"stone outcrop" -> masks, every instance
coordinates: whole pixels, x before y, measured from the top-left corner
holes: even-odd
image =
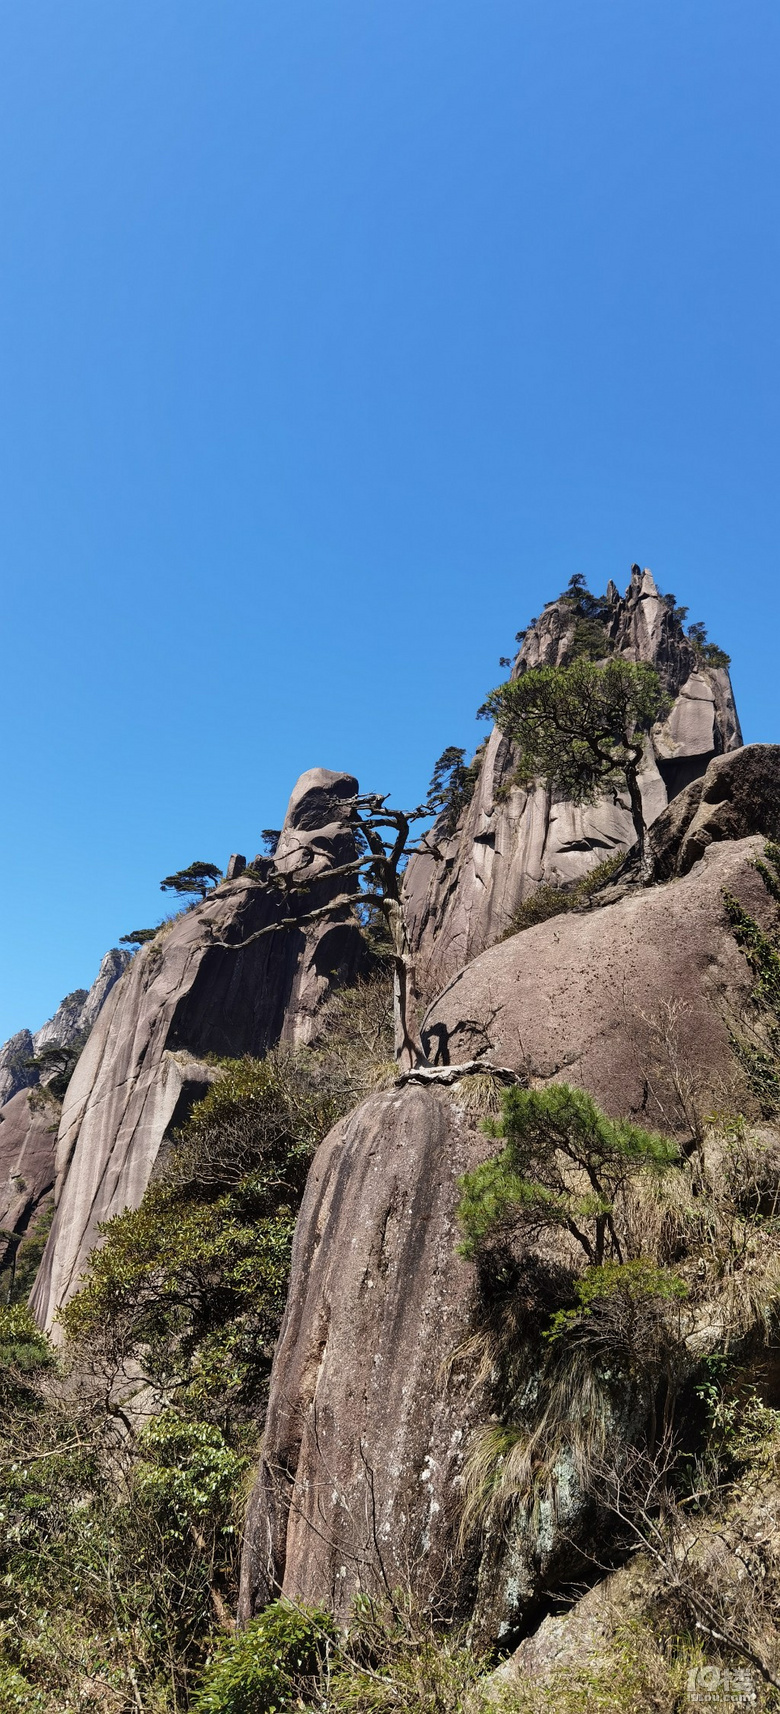
[[[86,1036],[92,1028],[111,990],[130,962],[130,953],[118,948],[112,948],[104,955],[96,978],[89,990],[79,989],[65,997],[55,1013],[32,1037],[35,1055],[48,1046],[66,1047]]]
[[[688,786],[657,820],[649,834],[655,876],[660,879],[688,873],[712,844],[726,840],[737,840],[759,832],[774,840],[780,837],[780,746],[755,744],[712,759],[703,778]]]
[[[0,1251],[5,1255],[11,1238],[25,1233],[53,1189],[55,1144],[59,1106],[23,1088],[0,1111]]]
[[[609,1669],[620,1630],[632,1624],[647,1626],[651,1604],[658,1594],[658,1575],[646,1557],[639,1554],[588,1591],[568,1609],[547,1616],[534,1634],[528,1637],[490,1676],[483,1687],[488,1700],[500,1706],[512,1691],[518,1692],[531,1684],[552,1694],[557,1687],[563,1689],[568,1676]]]
[[[632,845],[635,835],[628,807],[605,798],[591,806],[575,806],[540,787],[528,791],[513,783],[518,760],[512,743],[494,728],[484,748],[475,791],[452,836],[441,844],[442,861],[423,855],[411,859],[405,883],[420,993],[428,999],[461,967],[505,933],[519,904],[542,882],[564,884],[580,877],[597,862]],[[674,611],[659,594],[650,573],[635,567],[625,598],[610,583],[597,626],[604,631],[604,652],[655,665],[674,703],[668,718],[654,729],[647,750],[641,781],[646,820],[651,824],[678,792],[704,773],[712,757],[740,747],[741,735],[727,669],[707,666],[687,638]],[[562,598],[550,604],[528,630],[512,670],[512,678],[537,665],[567,665],[577,648],[578,620],[572,603]]]
[[[9,1101],[21,1090],[32,1087],[37,1082],[37,1073],[27,1062],[32,1058],[34,1051],[32,1034],[25,1028],[7,1040],[0,1049],[0,1108]]]
[[[302,776],[292,795],[276,857],[257,860],[252,871],[218,887],[195,909],[186,911],[139,952],[121,980],[111,991],[79,1061],[65,1097],[56,1153],[56,1215],[32,1298],[33,1310],[42,1325],[50,1326],[57,1309],[74,1290],[97,1238],[97,1224],[141,1200],[165,1137],[204,1090],[212,1073],[201,1062],[203,1055],[263,1054],[274,1042],[300,1043],[310,1039],[318,1009],[335,983],[352,980],[364,958],[364,942],[353,917],[342,909],[311,926],[258,933],[291,916],[325,906],[340,893],[343,883],[327,879],[327,870],[355,854],[345,803],[358,789],[353,776],[312,770]],[[286,897],[272,879],[303,868],[311,881],[308,891]]]
[[[477,1286],[475,1271],[456,1256],[457,1178],[489,1146],[448,1093],[410,1085],[372,1098],[335,1128],[315,1158],[296,1233],[288,1306],[274,1362],[261,1468],[248,1515],[241,1598],[244,1619],[279,1589],[293,1597],[331,1602],[343,1613],[357,1589],[408,1577],[411,1567],[422,1597],[437,1595],[453,1612],[472,1613],[495,1635],[531,1614],[558,1555],[566,1554],[565,1530],[535,1540],[526,1532],[493,1544],[480,1565],[475,1544],[458,1543],[460,1469],[475,1419],[485,1421],[485,1400],[471,1390],[468,1360],[456,1356],[470,1330]],[[425,1020],[425,1037],[441,1058],[464,1062],[476,1051],[525,1074],[537,1087],[554,1078],[586,1088],[612,1115],[632,1115],[683,1137],[691,1133],[687,1100],[728,1102],[741,1077],[730,1048],[729,1029],[749,1007],[753,978],[731,932],[722,899],[725,887],[768,927],[775,908],[753,863],[762,841],[713,844],[688,876],[665,885],[638,889],[608,907],[543,923],[484,952],[440,994]]]
[[[49,1080],[28,1062],[43,1049],[53,1047],[68,1047],[84,1039],[92,1028],[108,995],[130,961],[130,954],[114,947],[103,957],[97,977],[89,990],[79,989],[66,996],[51,1019],[33,1034],[27,1029],[20,1031],[0,1047],[0,1108],[20,1090],[36,1086],[40,1082]]]
[[[615,1116],[638,1115],[668,1131],[686,1128],[670,1078],[671,1042],[664,1048],[663,1029],[673,1030],[677,1055],[714,1094],[733,1074],[728,1025],[738,1021],[751,988],[747,966],[729,929],[722,890],[735,894],[756,919],[771,922],[772,902],[751,860],[762,851],[762,840],[754,838],[711,846],[689,876],[645,890],[636,887],[610,906],[551,919],[509,938],[485,952],[450,982],[428,1011],[423,1024],[423,1040],[432,1059],[457,1062],[480,1050],[497,1063],[525,1071],[532,1082],[566,1081],[587,1089],[607,1112]]]
[[[454,1552],[458,1527],[457,1482],[468,1434],[480,1402],[469,1395],[462,1364],[448,1370],[447,1360],[468,1332],[474,1270],[455,1255],[457,1176],[487,1153],[488,1144],[446,1093],[408,1087],[372,1097],[334,1129],[315,1157],[296,1230],[291,1288],[277,1351],[259,1477],[248,1516],[240,1609],[245,1620],[279,1590],[294,1598],[329,1602],[344,1613],[358,1590],[400,1585],[418,1567],[424,1592],[436,1584],[443,1599],[465,1609],[469,1564]]]

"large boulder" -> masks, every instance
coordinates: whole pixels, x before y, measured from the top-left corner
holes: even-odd
[[[528,791],[514,783],[518,757],[512,743],[494,727],[483,751],[475,790],[451,837],[439,840],[440,858],[423,854],[410,860],[406,880],[406,897],[420,993],[427,999],[464,965],[505,933],[520,903],[542,882],[560,885],[577,879],[598,861],[630,847],[636,837],[627,803],[606,797],[589,806],[576,806],[539,786]],[[683,633],[678,617],[658,592],[650,572],[635,567],[625,598],[610,583],[602,619],[605,652],[654,665],[673,700],[671,713],[651,734],[640,779],[646,821],[652,823],[675,795],[704,773],[712,757],[739,748],[742,739],[727,669],[707,666]],[[576,647],[577,620],[570,602],[561,599],[549,605],[526,633],[510,676],[515,677],[539,665],[567,665]]]
[[[483,953],[449,983],[426,1013],[421,1033],[433,1061],[456,1063],[482,1051],[497,1063],[525,1071],[532,1082],[566,1081],[587,1089],[609,1114],[641,1116],[664,1129],[685,1131],[687,1122],[675,1085],[674,1058],[704,1087],[725,1097],[736,1072],[730,1046],[729,1028],[738,1023],[751,991],[748,969],[729,928],[723,890],[732,891],[759,920],[771,920],[772,902],[752,861],[764,847],[760,838],[711,845],[695,868],[683,878],[645,890],[637,887],[609,906],[555,918],[510,937]]]
[[[109,993],[130,962],[131,954],[119,948],[112,948],[103,956],[96,979],[89,990],[78,989],[64,998],[54,1015],[32,1037],[35,1055],[48,1046],[66,1047],[86,1036],[92,1028]]]
[[[488,1144],[445,1091],[408,1087],[373,1096],[333,1129],[314,1160],[296,1230],[288,1304],[276,1353],[261,1463],[245,1533],[240,1611],[245,1621],[279,1591],[293,1599],[325,1601],[344,1614],[358,1590],[391,1588],[413,1577],[424,1595],[436,1587],[443,1604],[467,1609],[469,1565],[456,1549],[459,1514],[457,1482],[470,1429],[482,1402],[468,1392],[464,1363],[447,1364],[469,1331],[475,1271],[456,1255],[457,1176],[487,1153]]]
[[[279,1040],[293,1045],[310,1039],[317,1011],[335,983],[352,980],[364,959],[364,942],[354,918],[342,906],[308,927],[274,927],[283,921],[329,905],[343,889],[343,882],[327,878],[328,869],[349,860],[355,851],[347,804],[358,788],[354,776],[313,769],[301,777],[293,793],[275,859],[257,859],[252,871],[218,887],[200,906],[181,915],[140,952],[111,991],[88,1040],[66,1093],[56,1150],[56,1214],[31,1301],[38,1320],[46,1327],[76,1287],[103,1221],[140,1203],[166,1135],[206,1087],[213,1071],[202,1062],[205,1055],[261,1054]],[[305,892],[288,896],[271,882],[293,870],[305,869],[311,883]]]
[[[688,873],[712,843],[737,840],[759,832],[773,839],[780,837],[780,745],[754,744],[714,758],[701,778],[688,786],[656,821],[650,832],[650,844],[655,876],[660,879]]]
[[[419,1595],[475,1619],[493,1636],[532,1613],[549,1578],[571,1561],[570,1521],[487,1543],[458,1540],[463,1500],[459,1480],[473,1425],[489,1411],[463,1350],[479,1298],[476,1271],[457,1256],[457,1178],[492,1146],[463,1111],[455,1091],[408,1085],[372,1098],[336,1127],[315,1157],[296,1231],[289,1302],[274,1362],[261,1465],[247,1521],[240,1605],[245,1620],[273,1595],[332,1603],[343,1613],[357,1591],[414,1577]],[[775,908],[753,863],[760,840],[715,846],[685,879],[634,893],[606,908],[550,920],[483,953],[439,995],[426,1020],[426,1037],[445,1060],[466,1062],[477,1049],[539,1084],[562,1078],[590,1091],[605,1108],[683,1134],[690,1126],[692,1101],[728,1100],[739,1074],[730,1049],[729,1029],[750,1004],[752,977],[731,933],[722,898],[725,887],[768,926]]]

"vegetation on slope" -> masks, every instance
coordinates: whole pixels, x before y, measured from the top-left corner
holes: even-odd
[[[285,1303],[294,1222],[313,1151],[337,1117],[393,1074],[391,996],[381,974],[332,999],[316,1047],[215,1065],[216,1081],[178,1136],[140,1207],[107,1223],[82,1285],[60,1317],[64,1344],[56,1352],[18,1304],[0,1313],[0,1709],[160,1714],[187,1708],[210,1651],[233,1630],[243,1493],[261,1426],[273,1349]]]

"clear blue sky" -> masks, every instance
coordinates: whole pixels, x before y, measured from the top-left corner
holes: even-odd
[[[780,6],[765,0],[131,0],[4,0],[0,9],[0,367],[3,787],[0,1036],[44,1020],[67,989],[90,982],[104,948],[167,909],[157,883],[174,866],[257,851],[261,827],[278,824],[297,773],[315,764],[354,770],[364,784],[416,799],[445,744],[473,745],[483,734],[472,718],[517,630],[579,570],[599,589],[640,560],[729,649],[746,739],[778,740],[778,371]]]

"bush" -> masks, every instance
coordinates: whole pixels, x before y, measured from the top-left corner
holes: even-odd
[[[293,1705],[296,1698],[316,1690],[321,1665],[337,1635],[331,1616],[322,1609],[297,1606],[278,1600],[250,1625],[222,1643],[207,1670],[193,1703],[195,1714],[271,1714]]]
[[[608,1119],[585,1092],[556,1083],[541,1092],[511,1087],[503,1096],[503,1119],[484,1124],[490,1134],[507,1138],[504,1150],[462,1177],[459,1216],[466,1235],[460,1250],[469,1257],[509,1218],[515,1218],[537,1233],[556,1228],[566,1230],[584,1251],[590,1265],[599,1266],[606,1259],[625,1260],[626,1233],[617,1230],[618,1205],[631,1178],[643,1173],[662,1171],[677,1161],[680,1154],[674,1142],[628,1123]]]
[[[626,853],[621,851],[606,858],[597,864],[575,883],[564,886],[543,883],[518,907],[502,937],[506,939],[526,929],[560,914],[585,908],[601,888],[605,887],[624,864]]]

